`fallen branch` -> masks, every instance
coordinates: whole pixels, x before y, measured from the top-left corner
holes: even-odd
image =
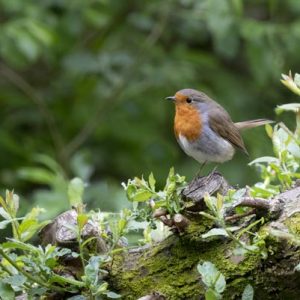
[[[227,216],[227,220],[236,220],[257,212],[267,214],[273,220],[263,224],[261,229],[257,228],[257,235],[261,237],[261,242],[268,256],[263,258],[259,251],[249,253],[245,255],[236,255],[233,250],[237,246],[233,240],[223,238],[204,241],[201,237],[208,229],[207,220],[195,213],[186,230],[181,236],[173,235],[157,245],[123,253],[115,257],[109,280],[112,286],[126,299],[152,299],[152,295],[163,295],[167,299],[204,299],[205,290],[196,267],[199,262],[208,261],[214,263],[219,270],[226,275],[227,285],[223,299],[240,299],[244,288],[249,283],[253,286],[255,293],[255,299],[298,299],[300,292],[300,273],[295,271],[295,266],[300,262],[300,243],[294,233],[299,232],[300,224],[300,187],[296,187],[268,200],[246,196],[232,206],[240,206],[253,207],[250,211],[240,215]],[[223,184],[209,183],[208,178],[200,179],[201,184],[206,181],[208,185],[206,189],[217,191]],[[198,190],[193,191],[189,188],[199,182],[197,178],[187,189],[185,195],[189,191],[192,195],[204,193]],[[210,180],[217,177],[217,183],[225,182],[217,175],[212,175]],[[204,201],[197,197],[194,202],[198,204]],[[185,200],[193,202],[190,198]]]

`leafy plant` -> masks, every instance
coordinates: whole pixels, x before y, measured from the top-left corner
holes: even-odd
[[[202,264],[198,264],[197,267],[198,272],[201,274],[201,279],[203,283],[204,283],[206,287],[205,298],[207,300],[217,300],[222,299],[222,294],[224,291],[226,287],[226,281],[224,275],[210,262],[206,261]]]
[[[126,192],[128,200],[134,203],[136,210],[139,204],[145,202],[152,200],[152,209],[162,208],[166,209],[170,215],[173,215],[180,212],[183,208],[180,202],[181,200],[180,193],[183,188],[186,184],[185,181],[185,177],[175,174],[174,168],[171,168],[167,177],[165,186],[164,186],[163,190],[156,191],[156,181],[152,173],[149,175],[148,182],[143,178],[137,178],[137,177],[132,180],[128,180],[127,184],[124,183],[122,184]]]
[[[43,210],[35,208],[23,218],[17,218],[17,214],[19,206],[19,197],[12,192],[7,192],[5,200],[0,197],[0,214],[4,219],[1,223],[1,230],[10,223],[13,230],[13,237],[0,245],[0,254],[2,258],[0,264],[0,296],[6,299],[13,299],[17,294],[25,293],[30,297],[46,295],[51,292],[77,294],[80,293],[83,299],[95,299],[96,296],[104,295],[109,298],[119,298],[119,295],[109,290],[107,282],[103,279],[107,272],[104,267],[111,259],[111,251],[116,247],[115,243],[105,255],[100,255],[95,252],[88,251],[87,246],[95,237],[87,239],[83,239],[83,231],[86,224],[91,221],[99,220],[99,226],[103,226],[103,220],[98,219],[99,213],[85,213],[82,197],[84,189],[84,184],[80,179],[76,178],[69,183],[68,191],[70,204],[77,212],[77,220],[76,225],[67,227],[76,234],[78,245],[78,251],[73,251],[67,248],[58,247],[54,245],[40,246],[36,246],[28,242],[30,238],[36,234],[42,227],[49,223],[49,221],[38,222],[37,217]],[[75,275],[68,275],[61,264],[61,260],[68,256],[74,259],[79,258],[82,266],[82,272]],[[126,222],[116,233],[119,239],[126,228]],[[121,217],[119,223],[124,219],[125,218]]]
[[[0,195],[0,215],[4,220],[0,222],[0,230],[5,228],[9,224],[11,224],[14,238],[22,242],[25,242],[34,236],[36,232],[50,222],[48,221],[39,222],[38,217],[44,210],[38,207],[34,208],[28,213],[23,217],[16,217],[19,209],[19,197],[14,192],[6,191],[6,196],[4,200]]]
[[[292,73],[290,70],[288,75],[284,74],[282,74],[282,77],[281,82],[289,89],[294,93],[299,96],[300,96],[300,74],[296,73],[293,79]]]
[[[226,281],[224,275],[218,270],[214,264],[208,261],[206,261],[201,264],[197,264],[197,269],[201,276],[201,280],[204,284],[206,288],[205,297],[206,300],[218,300],[223,299],[222,294],[226,288]],[[254,295],[254,291],[252,286],[249,283],[245,288],[242,295],[242,300],[253,300]]]
[[[251,189],[251,195],[253,196],[267,198],[276,194],[283,190],[291,187],[294,181],[300,177],[300,173],[299,169],[300,165],[300,103],[293,103],[277,106],[276,111],[277,115],[283,112],[293,112],[296,116],[296,123],[295,130],[291,131],[285,124],[281,123],[274,126],[266,125],[266,130],[268,135],[272,141],[274,153],[275,156],[268,156],[257,158],[248,165],[254,165],[258,167],[263,181],[255,184]],[[299,96],[300,94],[300,88],[299,81],[300,75],[296,73],[294,80],[290,72],[290,76],[282,75],[284,79],[282,83]]]
[[[231,202],[224,203],[224,200],[228,199],[228,197],[224,197],[218,193],[217,197],[206,194],[204,198],[205,203],[209,210],[209,212],[200,212],[200,214],[209,219],[213,220],[219,228],[214,228],[201,235],[204,239],[223,236],[224,237],[228,237],[236,243],[237,247],[234,251],[238,254],[241,255],[248,251],[258,251],[265,256],[264,250],[260,248],[263,246],[257,233],[251,231],[256,225],[265,223],[263,218],[250,223],[247,227],[243,228],[239,226],[228,226],[224,217],[225,209],[229,205],[233,203]],[[253,237],[254,244],[248,244],[241,239],[241,238],[245,233]],[[240,191],[236,191],[235,194],[241,196]],[[232,194],[231,199],[235,198]]]
[[[157,229],[156,219],[153,214],[156,212],[170,218],[179,213],[183,210],[184,204],[181,200],[181,191],[186,186],[185,177],[175,174],[174,168],[171,168],[168,175],[164,188],[161,190],[156,190],[156,181],[152,173],[149,176],[148,180],[137,178],[137,177],[132,180],[128,180],[127,184],[122,184],[126,192],[127,197],[133,204],[133,211],[135,219],[139,221],[145,221],[149,222],[149,227],[144,231],[145,237],[145,241],[150,241],[149,235],[152,229]]]

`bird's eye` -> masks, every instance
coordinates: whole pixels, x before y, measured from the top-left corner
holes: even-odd
[[[187,98],[186,101],[187,103],[191,103],[192,101],[192,99],[191,98]]]

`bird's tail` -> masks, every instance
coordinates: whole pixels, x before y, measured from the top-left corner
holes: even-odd
[[[256,127],[271,123],[275,122],[274,121],[265,119],[255,119],[257,120],[244,121],[235,123],[235,126],[240,130],[242,130]]]

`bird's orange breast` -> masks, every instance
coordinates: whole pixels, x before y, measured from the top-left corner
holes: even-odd
[[[175,107],[176,111],[174,123],[174,130],[177,140],[179,137],[179,135],[182,135],[187,139],[192,142],[199,138],[201,134],[202,130],[202,123],[201,116],[197,109],[193,106],[181,103],[177,103]]]

